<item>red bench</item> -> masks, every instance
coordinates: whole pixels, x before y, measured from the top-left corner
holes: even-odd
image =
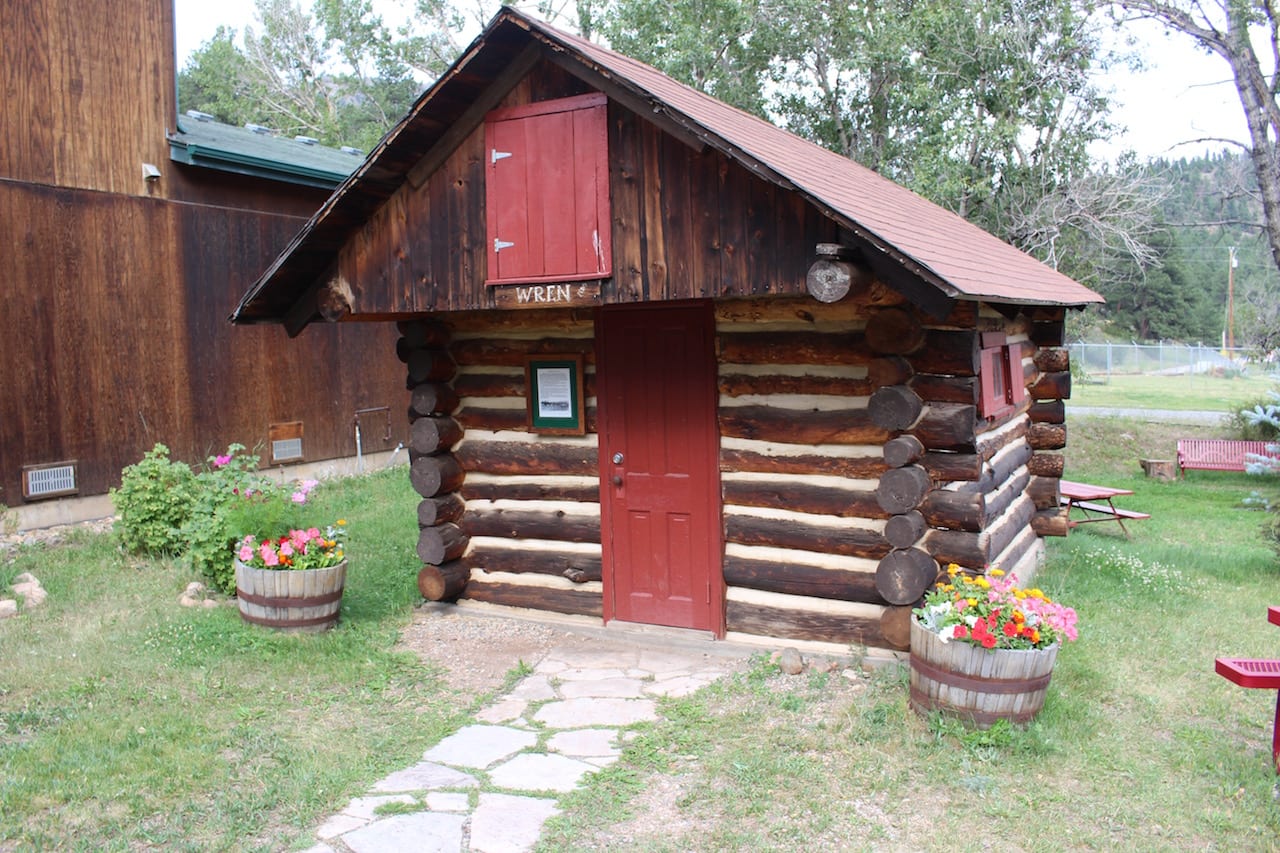
[[[1262,659],[1219,658],[1215,659],[1215,672],[1237,685],[1246,688],[1274,689],[1280,691],[1280,660]],[[1273,765],[1277,774],[1280,774],[1280,693],[1278,691],[1276,712],[1273,728],[1272,748],[1273,752]],[[1272,624],[1280,625],[1280,607],[1268,607],[1268,619]]]
[[[1276,456],[1275,452],[1267,448],[1275,446],[1275,442],[1214,439],[1179,439],[1177,443],[1177,458],[1180,474],[1185,474],[1186,469],[1230,471],[1244,472],[1246,457],[1251,454],[1263,456]]]

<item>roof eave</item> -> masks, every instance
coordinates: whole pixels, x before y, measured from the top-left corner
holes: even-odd
[[[206,145],[191,143],[169,135],[170,159],[183,164],[327,189],[334,189],[348,177],[346,173],[321,169],[270,159],[257,157]]]

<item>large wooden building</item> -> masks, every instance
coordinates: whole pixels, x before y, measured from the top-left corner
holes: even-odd
[[[240,324],[284,323],[294,334],[315,321],[399,321],[397,353],[411,384],[410,475],[422,499],[418,515],[423,594],[702,630],[901,648],[907,644],[907,611],[945,563],[1025,569],[1042,557],[1041,537],[1067,531],[1058,503],[1068,377],[1062,325],[1066,308],[1099,301],[1097,295],[988,234],[862,167],[671,80],[654,69],[506,8],[338,190],[240,302],[233,318]]]
[[[263,137],[242,157],[247,131],[232,128],[218,141],[200,120],[176,116],[173,0],[34,0],[7,4],[0,20],[0,93],[0,251],[5,309],[0,315],[0,361],[6,377],[0,399],[0,501],[13,507],[43,497],[102,494],[119,479],[119,471],[161,441],[179,457],[194,462],[234,441],[310,461],[355,454],[353,420],[358,410],[378,410],[365,418],[364,452],[388,450],[405,437],[403,373],[380,356],[395,344],[395,330],[375,325],[325,327],[291,345],[278,329],[234,329],[226,320],[245,284],[268,264],[363,157],[317,163],[311,146]]]

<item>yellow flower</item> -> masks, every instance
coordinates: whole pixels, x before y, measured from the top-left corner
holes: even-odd
[[[950,563],[947,567],[947,572],[949,576],[954,577],[959,572],[959,568],[958,564],[954,563]]]
[[[984,577],[979,577],[973,582],[978,586],[983,589],[990,589],[990,582]]]
[[[976,606],[977,602],[977,598],[967,598],[966,601],[969,606]]]
[[[335,523],[339,526],[345,526],[346,524],[347,523],[345,519],[344,519],[339,518]]]
[[[994,568],[988,570],[988,575],[994,577],[1001,577],[1005,574],[1002,569]]]

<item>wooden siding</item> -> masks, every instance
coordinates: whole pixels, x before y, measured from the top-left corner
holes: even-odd
[[[234,328],[225,321],[245,283],[269,263],[301,224],[297,218],[85,191],[0,183],[0,250],[8,260],[11,292],[0,328],[0,362],[9,367],[9,385],[0,412],[0,501],[18,503],[21,465],[78,459],[81,495],[101,493],[118,481],[120,469],[161,441],[181,458],[196,462],[233,441],[252,447],[264,443],[271,421],[303,420],[307,460],[354,454],[352,418],[356,409],[388,405],[393,413],[393,439],[385,442],[381,430],[365,430],[364,451],[391,449],[405,435],[403,374],[386,356],[394,344],[394,329],[370,325],[319,327],[290,342],[279,328]]]
[[[610,203],[612,211],[613,276],[602,281],[601,301],[606,304],[646,301],[804,293],[804,280],[816,243],[837,240],[837,226],[796,196],[780,192],[714,150],[697,151],[615,103],[609,104]],[[485,287],[489,235],[485,232],[484,126],[473,130],[435,172],[418,186],[406,182],[339,253],[334,275],[351,286],[353,317],[483,310],[494,306],[492,290]],[[536,94],[541,99],[582,94],[583,84],[553,66],[542,64],[502,101],[504,109],[524,104]]]
[[[0,90],[6,93],[4,114],[0,118],[0,177],[24,182],[98,190],[129,195],[166,194],[165,180],[149,185],[142,178],[142,162],[151,163],[168,172],[168,148],[164,134],[176,115],[174,54],[172,40],[174,13],[172,0],[106,0],[89,4],[75,0],[35,0],[7,4],[0,20]]]

